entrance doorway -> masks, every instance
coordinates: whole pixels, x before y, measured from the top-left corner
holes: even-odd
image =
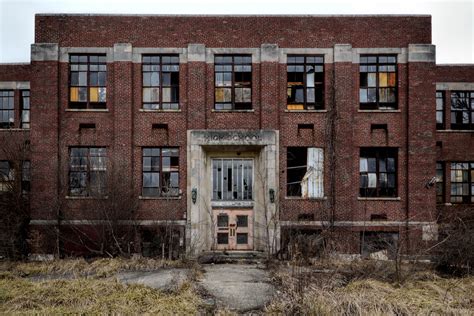
[[[217,250],[253,250],[253,221],[252,210],[214,210],[215,235],[216,247]]]

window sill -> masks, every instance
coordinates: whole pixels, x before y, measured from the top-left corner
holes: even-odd
[[[285,196],[285,200],[301,200],[318,201],[327,200],[327,196],[322,197],[310,198],[305,198],[297,196]]]
[[[399,197],[357,197],[357,200],[362,201],[399,201],[402,199]]]
[[[101,197],[85,196],[72,196],[69,195],[65,196],[65,199],[72,200],[103,200],[108,199],[108,196]]]
[[[401,113],[401,110],[397,109],[378,110],[374,109],[375,110],[364,110],[358,109],[358,113]]]
[[[329,111],[324,109],[318,110],[291,110],[285,109],[284,112],[289,113],[326,113]]]
[[[211,112],[222,113],[234,112],[249,113],[255,112],[255,110],[254,109],[248,110],[220,110],[212,109]]]
[[[435,132],[442,133],[474,133],[474,130],[459,130],[447,129],[445,130],[438,130]]]
[[[181,109],[175,110],[170,109],[166,110],[166,109],[161,110],[145,109],[139,109],[139,112],[143,112],[148,113],[148,112],[157,113],[178,113],[183,111]]]
[[[139,199],[142,200],[181,200],[182,197],[180,196],[161,197],[153,197],[143,196],[139,196]]]
[[[30,128],[0,128],[0,132],[6,132],[10,131],[14,132],[25,131],[30,131]]]
[[[72,109],[68,108],[64,111],[69,112],[109,112],[109,109]]]
[[[437,203],[437,206],[451,206],[454,204],[450,203]]]

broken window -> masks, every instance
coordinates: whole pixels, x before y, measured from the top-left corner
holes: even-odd
[[[106,82],[107,72],[106,55],[70,55],[70,80],[69,103],[69,107],[72,109],[106,109]]]
[[[252,109],[252,55],[215,55],[215,110],[248,110]]]
[[[397,194],[397,178],[397,148],[361,148],[360,153],[360,191],[359,195],[362,197],[395,197]]]
[[[69,177],[69,194],[73,196],[98,196],[105,195],[106,185],[106,170],[107,168],[106,147],[71,147],[70,150]]]
[[[444,165],[445,167],[444,162],[436,162],[436,199],[437,203],[444,203],[445,199],[444,198]]]
[[[323,102],[324,90],[324,57],[320,56],[297,56],[289,55],[287,58],[287,106],[288,110],[309,110],[322,109],[324,106]]]
[[[324,190],[323,186],[324,180],[324,174],[323,170],[324,166],[324,154],[322,148],[306,147],[287,147],[287,196],[299,196],[305,198],[320,198],[324,197]]]
[[[0,128],[10,128],[14,126],[14,91],[12,90],[0,90]]]
[[[142,97],[144,109],[153,110],[175,110],[179,109],[179,59],[178,55],[152,55],[150,56],[143,56],[142,61],[143,93]]]
[[[395,56],[360,55],[360,109],[397,109],[397,60]]]
[[[8,161],[4,160],[0,160],[0,192],[4,192],[12,190],[11,189],[12,182],[14,179],[14,172],[12,164]]]
[[[400,234],[391,232],[361,232],[361,253],[362,257],[369,257],[373,259],[385,260],[389,259],[393,259],[397,256],[399,235]]]
[[[444,129],[444,92],[440,91],[436,91],[436,128],[439,130]]]
[[[23,193],[27,193],[30,192],[31,186],[31,162],[28,160],[24,160],[26,161],[22,161],[21,188]]]
[[[169,196],[179,196],[179,148],[143,148],[142,183],[142,195],[150,197]]]
[[[30,128],[30,91],[28,90],[22,90],[21,93],[21,128]]]
[[[212,200],[252,200],[253,174],[253,159],[218,159],[212,159],[212,173],[213,175],[212,182],[213,191]]]
[[[451,129],[462,130],[470,130],[474,129],[474,92],[451,92]]]
[[[451,203],[474,203],[474,162],[451,162]]]

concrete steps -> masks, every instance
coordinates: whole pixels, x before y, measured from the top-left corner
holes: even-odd
[[[198,262],[203,264],[216,263],[214,264],[229,263],[239,263],[254,264],[263,263],[267,258],[265,253],[257,251],[209,251],[203,253],[198,256]]]

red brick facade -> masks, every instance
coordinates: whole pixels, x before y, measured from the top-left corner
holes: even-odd
[[[343,253],[360,253],[360,231],[386,231],[400,233],[410,252],[432,243],[432,238],[422,238],[421,229],[437,224],[436,189],[427,185],[435,175],[436,161],[474,161],[474,132],[436,132],[435,84],[459,82],[474,85],[474,66],[436,66],[431,44],[431,17],[424,16],[161,16],[41,15],[37,15],[31,65],[0,65],[0,81],[29,81],[31,89],[31,123],[30,136],[32,148],[31,221],[31,252],[36,253],[51,252],[54,246],[41,232],[49,225],[56,225],[59,216],[63,221],[96,219],[92,200],[68,197],[68,178],[69,148],[73,146],[107,146],[107,156],[120,165],[125,181],[132,187],[139,205],[137,220],[156,221],[158,226],[168,220],[185,227],[191,200],[188,187],[187,132],[192,130],[279,130],[279,158],[277,204],[282,229],[297,227],[321,228],[333,224],[336,248]],[[180,56],[179,83],[179,111],[148,112],[142,109],[142,80],[141,63],[133,58],[145,52],[139,48],[173,48]],[[240,49],[256,56],[252,65],[252,111],[214,111],[214,65],[209,56],[215,49]],[[70,53],[88,53],[92,51],[107,53],[107,111],[72,111],[69,107],[69,66],[67,59]],[[289,112],[286,98],[287,76],[286,54],[324,55],[324,110]],[[359,58],[361,54],[397,55],[397,110],[359,110]],[[309,199],[286,197],[287,148],[297,146],[325,148],[324,181],[325,199]],[[398,147],[397,180],[397,196],[393,198],[359,198],[359,156],[361,147]],[[143,147],[179,147],[179,182],[181,193],[178,198],[158,199],[141,198]],[[206,50],[202,60],[191,55],[192,44],[203,44]],[[130,43],[131,50],[122,58],[117,43]],[[450,97],[445,97],[445,121],[450,118]],[[263,47],[271,43],[276,56],[266,56]],[[449,202],[449,169],[446,169],[446,198]],[[79,124],[95,124],[95,129],[80,130]],[[299,129],[298,124],[313,124],[315,129]],[[373,124],[386,124],[387,129],[372,129]],[[19,94],[15,90],[15,109],[19,109]],[[168,129],[152,128],[152,124],[166,124]],[[328,153],[329,137],[335,152]],[[374,221],[374,215],[384,218],[379,222]],[[42,43],[55,43],[46,48]]]

